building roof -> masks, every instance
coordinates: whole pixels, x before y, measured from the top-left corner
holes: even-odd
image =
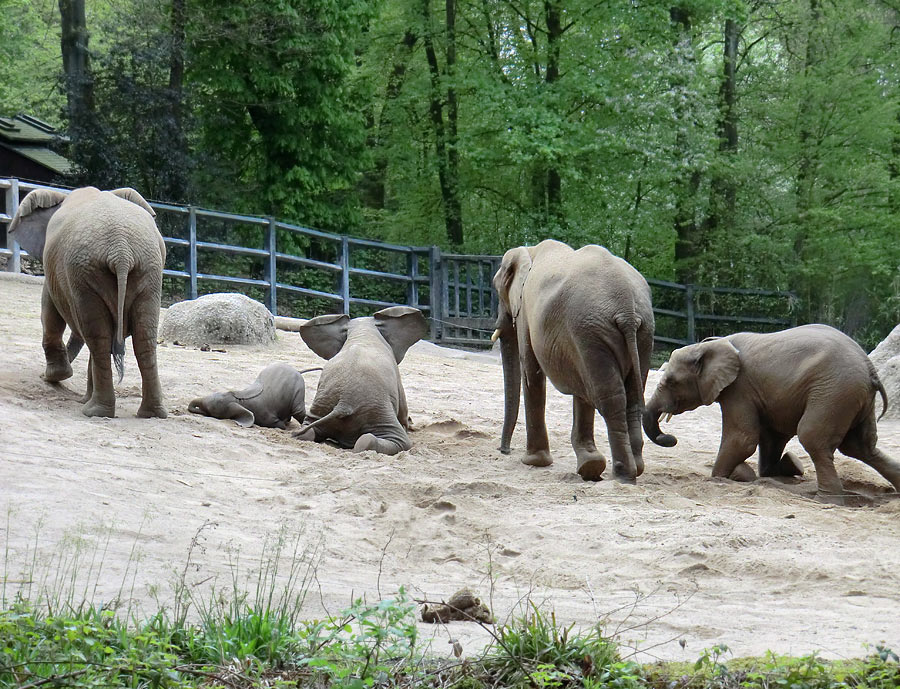
[[[0,117],[0,146],[9,149],[34,162],[60,174],[66,174],[72,171],[72,163],[67,159],[51,150],[49,144],[64,138],[50,125],[36,118],[27,115],[19,114],[12,118]]]

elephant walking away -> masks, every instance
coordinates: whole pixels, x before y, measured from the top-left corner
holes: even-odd
[[[31,192],[23,200],[10,225],[9,235],[44,264],[45,278],[42,296],[43,347],[46,360],[45,380],[55,384],[72,376],[71,362],[85,342],[90,352],[86,393],[82,410],[85,415],[115,417],[115,398],[110,359],[111,354],[121,382],[124,371],[124,338],[130,335],[142,378],[142,401],[136,416],[166,418],[157,367],[156,348],[163,266],[166,253],[163,239],[154,222],[155,212],[135,190],[128,188],[105,191],[86,186],[67,194],[43,188]],[[72,330],[68,348],[63,345],[62,338],[66,325]]]
[[[493,281],[499,296],[499,312],[493,340],[500,339],[504,379],[505,409],[500,451],[508,455],[512,433],[516,424],[523,377],[526,421],[526,451],[522,463],[542,467],[553,463],[545,421],[546,378],[561,392],[573,396],[573,420],[571,440],[577,459],[577,471],[584,480],[600,480],[607,463],[594,441],[594,410],[598,410],[606,422],[615,478],[632,483],[643,471],[641,419],[644,391],[653,344],[654,322],[649,285],[633,266],[600,246],[589,245],[576,250],[556,240],[545,240],[535,246],[507,250]]]
[[[286,363],[273,363],[264,368],[253,383],[244,390],[219,392],[192,400],[188,408],[189,412],[221,419],[232,419],[242,427],[255,425],[285,430],[292,417],[302,424],[305,419],[305,385],[302,374],[323,369],[316,366],[299,371]]]
[[[659,421],[662,414],[674,415],[719,401],[722,414],[722,437],[712,476],[752,481],[757,475],[744,462],[759,448],[759,472],[761,476],[792,476],[802,474],[802,467],[791,453],[782,454],[788,441],[796,435],[810,456],[815,467],[819,495],[839,503],[843,489],[833,463],[835,449],[869,464],[900,492],[900,464],[878,449],[874,396],[880,392],[883,415],[889,401],[872,363],[858,344],[840,331],[825,325],[805,325],[770,334],[744,333],[712,339],[673,351],[654,394],[646,405],[643,422],[648,437],[658,445],[673,446],[677,439],[660,431]]]
[[[308,425],[293,434],[300,439],[317,441],[332,440],[342,447],[358,451],[371,450],[390,455],[410,449],[408,408],[398,366],[409,347],[427,333],[427,321],[418,309],[405,306],[394,306],[378,311],[371,317],[350,318],[346,315],[326,315],[313,318],[299,328],[300,335],[312,351],[327,360],[318,383],[316,395],[307,415]]]

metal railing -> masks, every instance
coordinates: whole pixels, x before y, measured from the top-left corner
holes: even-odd
[[[444,254],[436,247],[404,246],[324,232],[263,217],[217,212],[196,207],[150,202],[168,250],[164,277],[171,281],[182,281],[183,296],[192,299],[206,292],[218,291],[216,284],[236,285],[262,301],[273,314],[310,316],[318,312],[339,310],[347,315],[404,303],[422,310],[431,322],[431,340],[447,343],[482,346],[488,343],[497,315],[497,296],[490,283],[501,261],[500,256]],[[724,328],[747,325],[758,329],[793,325],[794,295],[788,292],[688,285],[650,279],[657,324],[656,343],[666,346],[691,344]],[[68,189],[0,178],[0,191],[4,192],[7,214],[0,214],[0,239],[23,194],[40,187],[68,193]],[[11,256],[9,270],[20,272],[23,252],[14,241],[9,248],[0,248],[0,255]],[[246,260],[239,271],[228,263],[229,275],[221,272],[223,254]],[[746,313],[755,303],[759,313]]]

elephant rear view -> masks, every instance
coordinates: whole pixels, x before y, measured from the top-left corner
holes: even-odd
[[[72,377],[71,363],[83,343],[88,345],[90,356],[83,413],[88,416],[115,416],[115,400],[110,355],[115,363],[120,382],[124,372],[124,338],[130,335],[142,378],[142,400],[137,416],[166,418],[156,360],[156,343],[165,246],[154,220],[155,212],[135,190],[127,188],[106,192],[89,186],[68,193],[44,189],[32,191],[23,200],[10,225],[10,235],[31,254],[43,261],[45,276],[42,298],[43,347],[46,360],[45,380],[52,383]],[[61,340],[67,324],[72,332],[68,350]]]
[[[594,413],[599,410],[606,422],[615,478],[630,482],[643,472],[641,419],[644,391],[653,343],[654,320],[648,283],[632,266],[600,246],[588,245],[576,251],[556,240],[546,240],[533,247],[520,247],[507,251],[493,280],[499,297],[499,311],[494,338],[501,341],[505,396],[505,412],[500,451],[509,454],[512,433],[517,421],[521,384],[524,377],[526,414],[526,452],[522,463],[542,467],[552,463],[545,420],[546,377],[560,392],[573,396],[573,420],[571,440],[577,459],[577,470],[584,480],[599,480],[607,462],[594,443]]]

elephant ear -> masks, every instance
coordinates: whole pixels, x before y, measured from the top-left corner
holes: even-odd
[[[224,414],[218,418],[234,420],[239,425],[243,427],[251,427],[255,422],[255,415],[245,407],[235,402],[230,402],[224,409]]]
[[[740,369],[740,355],[736,347],[728,339],[719,339],[697,344],[698,356],[695,364],[698,374],[698,386],[701,399],[704,405],[712,404],[723,390],[735,380]]]
[[[381,334],[391,347],[398,364],[402,361],[408,348],[427,334],[428,328],[426,320],[420,310],[409,306],[393,306],[381,310],[372,315],[376,325]]]
[[[112,194],[129,201],[141,207],[150,214],[151,217],[156,217],[156,213],[153,209],[141,195],[137,191],[129,187],[124,188],[119,188],[111,191]]]
[[[16,241],[30,254],[41,260],[45,243],[47,226],[52,215],[57,211],[67,195],[56,190],[44,189],[36,189],[25,196],[20,205],[8,228],[8,235]]]
[[[331,359],[340,351],[346,341],[348,325],[350,318],[345,314],[328,314],[311,319],[299,327],[299,332],[303,340],[311,350],[324,359]]]
[[[500,265],[493,279],[494,286],[497,291],[502,306],[506,308],[512,318],[516,319],[521,308],[522,294],[525,282],[532,265],[531,253],[524,247],[519,247],[506,251]]]
[[[231,393],[237,400],[249,400],[257,397],[262,394],[264,388],[262,383],[257,378],[248,388],[238,391],[231,391]]]

